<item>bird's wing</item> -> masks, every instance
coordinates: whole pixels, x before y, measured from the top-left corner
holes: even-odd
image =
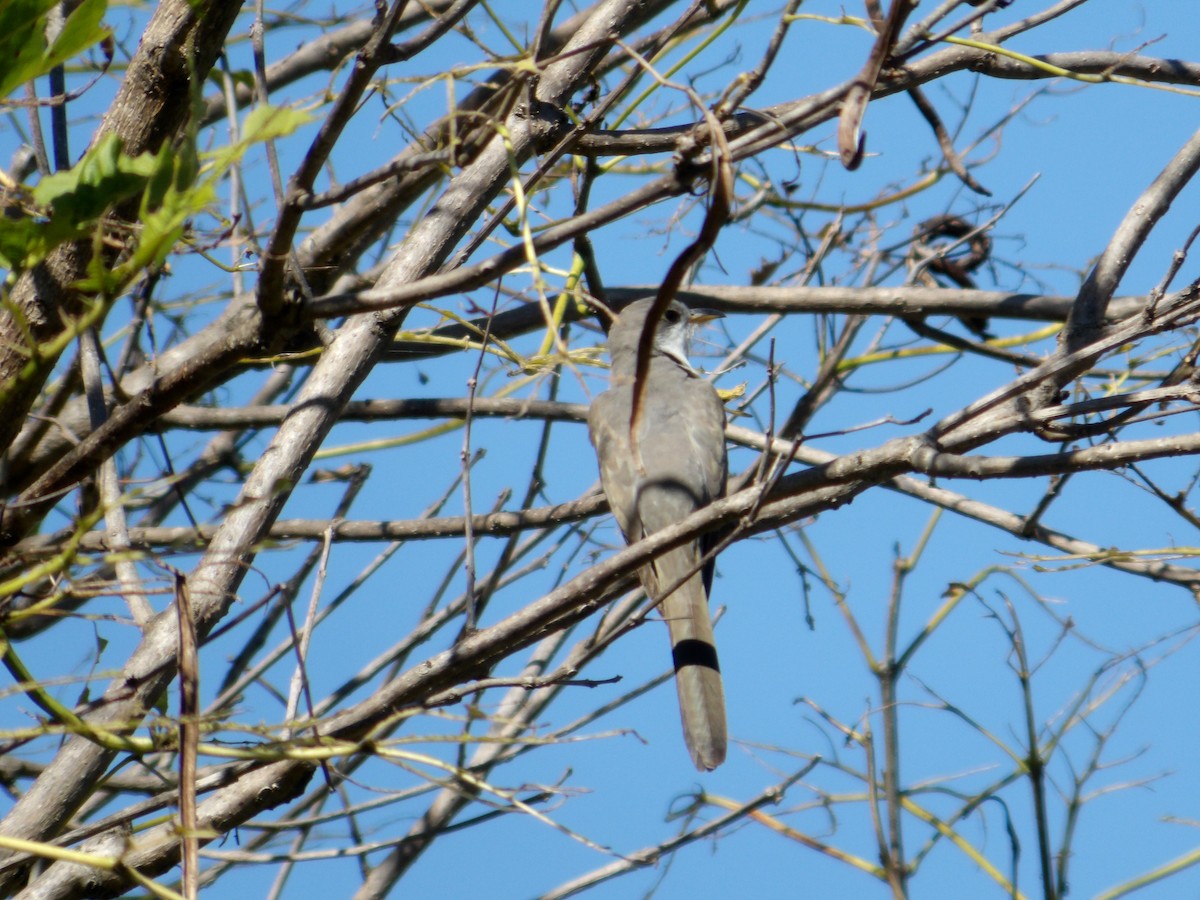
[[[633,542],[639,540],[643,534],[636,512],[637,471],[633,463],[628,424],[630,417],[630,390],[617,386],[597,396],[590,406],[588,416],[589,434],[598,458],[602,485],[611,509],[627,541]]]

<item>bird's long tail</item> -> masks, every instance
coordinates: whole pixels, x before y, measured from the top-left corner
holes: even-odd
[[[669,627],[678,696],[685,740],[696,767],[702,771],[714,769],[725,760],[727,747],[727,733],[724,694],[706,593],[701,573],[695,571],[682,585],[663,600],[660,609]],[[667,588],[696,567],[697,555],[693,548],[683,547],[666,553],[654,562],[659,585]]]

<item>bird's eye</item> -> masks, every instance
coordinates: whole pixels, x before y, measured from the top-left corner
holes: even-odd
[[[681,314],[677,309],[669,308],[663,315],[665,321],[671,324],[677,324],[681,319]]]

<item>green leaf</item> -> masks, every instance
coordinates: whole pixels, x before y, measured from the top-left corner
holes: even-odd
[[[248,143],[262,142],[286,136],[314,119],[311,115],[303,111],[266,105],[261,105],[252,110],[244,122],[242,132],[242,141]]]
[[[56,0],[0,0],[0,98],[6,97],[21,85],[48,72],[53,67],[77,55],[106,37],[111,32],[100,24],[107,7],[107,0],[85,0],[68,17],[52,46],[47,48],[45,31],[48,14],[56,4]]]
[[[44,34],[46,15],[55,4],[55,0],[10,0],[0,4],[0,97],[6,97],[17,87],[38,74],[38,67],[44,57],[45,45]]]
[[[96,44],[109,35],[111,31],[100,24],[107,9],[107,0],[85,0],[68,16],[63,28],[45,56],[48,69],[77,55]]]
[[[0,218],[0,263],[11,272],[25,269],[42,259],[56,246],[70,240],[83,238],[92,233],[99,218],[116,203],[138,196],[154,178],[164,180],[169,187],[177,178],[177,169],[188,165],[185,158],[176,160],[169,151],[132,157],[122,153],[120,140],[115,135],[107,135],[90,148],[81,160],[69,170],[46,176],[31,191],[33,201],[48,213],[43,217]]]
[[[303,111],[266,105],[261,105],[252,110],[247,116],[243,124],[241,138],[236,143],[205,155],[211,160],[215,169],[222,174],[239,159],[254,144],[286,136],[313,120],[313,116]]]
[[[149,179],[142,201],[143,207],[152,209],[158,207],[163,203],[168,191],[175,186],[176,166],[172,165],[173,148],[165,144],[156,157],[155,170]]]
[[[149,154],[130,157],[122,153],[120,138],[109,133],[89,150],[72,169],[45,176],[33,190],[34,201],[51,208],[53,218],[63,217],[80,223],[97,218],[113,205],[138,194],[144,187],[157,166],[156,156]]]
[[[47,224],[23,217],[14,219],[0,217],[0,268],[8,269],[10,282],[16,271],[26,268],[29,260],[41,258]]]

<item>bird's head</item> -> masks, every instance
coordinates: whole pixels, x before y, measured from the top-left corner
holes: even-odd
[[[665,356],[693,375],[697,374],[688,361],[688,354],[692,332],[697,325],[722,317],[720,313],[707,310],[692,310],[676,299],[663,311],[655,326],[651,355]],[[637,350],[654,304],[653,297],[631,303],[619,313],[609,334],[609,345],[615,373],[630,374],[635,370]]]

